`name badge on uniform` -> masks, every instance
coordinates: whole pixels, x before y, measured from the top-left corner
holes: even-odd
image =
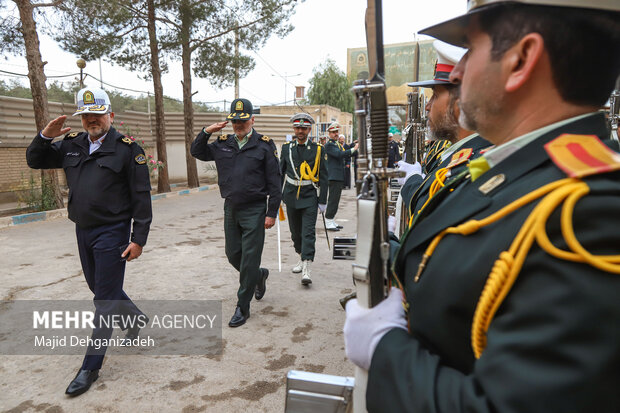
[[[221,151],[226,152],[232,152],[232,149],[223,147],[222,146]]]
[[[80,153],[78,152],[68,152],[67,151],[66,156],[80,156]]]

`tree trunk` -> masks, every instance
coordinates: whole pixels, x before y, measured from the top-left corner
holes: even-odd
[[[38,35],[36,29],[36,23],[33,16],[33,6],[29,0],[13,0],[19,9],[21,24],[21,32],[24,39],[28,69],[28,74],[33,101],[33,106],[37,130],[40,131],[46,126],[49,121],[49,116],[46,83],[45,85],[46,77],[44,71],[44,64],[40,52],[40,45]],[[41,170],[41,183],[42,189],[47,184],[52,190],[55,204],[57,208],[64,208],[64,203],[60,191],[57,174],[57,170]]]
[[[189,42],[190,38],[190,29],[192,22],[191,11],[189,6],[184,1],[180,7],[182,25],[181,34],[182,48],[183,96],[185,134],[185,145],[188,186],[192,188],[199,186],[196,162],[190,152],[191,144],[194,138],[193,125],[193,111],[191,87],[191,51]]]
[[[168,170],[165,130],[163,94],[163,89],[161,79],[161,72],[159,58],[159,49],[156,31],[155,18],[155,11],[154,0],[147,0],[148,14],[148,30],[151,55],[151,69],[154,87],[155,105],[155,115],[156,123],[155,132],[156,138],[157,158],[164,163],[164,168],[158,170],[158,193],[170,192],[170,186]]]

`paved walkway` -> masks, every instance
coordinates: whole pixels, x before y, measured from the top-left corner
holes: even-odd
[[[223,202],[216,189],[153,201],[154,218],[149,239],[142,257],[127,264],[125,291],[134,299],[207,299],[222,300],[224,328],[223,333],[223,354],[214,356],[107,356],[99,379],[88,392],[74,399],[67,398],[63,392],[81,364],[82,356],[0,356],[0,411],[79,412],[90,411],[113,412],[141,411],[158,412],[282,412],[284,407],[286,371],[296,369],[339,375],[353,375],[353,365],[345,359],[342,331],[344,313],[337,300],[352,291],[351,261],[333,261],[327,247],[323,230],[317,226],[317,255],[313,268],[313,283],[310,288],[301,287],[299,276],[290,272],[297,258],[292,247],[287,220],[282,223],[283,272],[277,272],[277,240],[275,227],[267,232],[262,264],[271,270],[266,296],[259,302],[252,301],[251,317],[244,326],[232,330],[226,325],[234,309],[239,276],[228,263],[224,253]],[[0,228],[0,277],[0,296],[1,300],[52,299],[93,299],[81,272],[75,239],[74,224],[64,217],[44,221]],[[355,232],[355,211],[354,190],[343,191],[338,219],[346,228],[338,235],[351,237]]]

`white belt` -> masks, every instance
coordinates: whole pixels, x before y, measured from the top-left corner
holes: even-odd
[[[312,181],[308,180],[296,180],[287,175],[285,177],[287,182],[293,184],[291,185],[300,186],[312,185],[313,183]]]

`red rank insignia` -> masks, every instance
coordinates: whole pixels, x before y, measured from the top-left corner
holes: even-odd
[[[465,163],[471,156],[473,152],[472,148],[467,148],[459,151],[452,155],[451,161],[450,162],[447,166],[448,169],[450,169],[461,164]]]

